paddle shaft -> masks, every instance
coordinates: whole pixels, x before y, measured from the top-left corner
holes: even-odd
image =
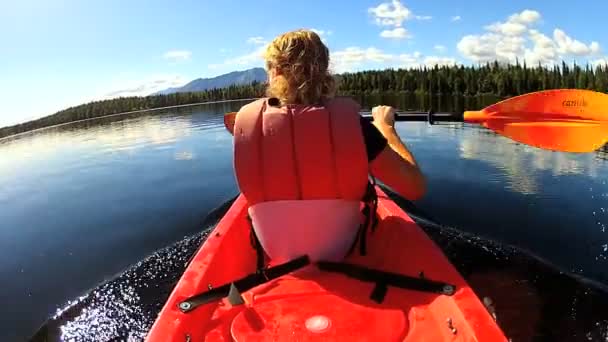
[[[402,121],[417,122],[426,121],[430,123],[439,122],[464,122],[464,115],[461,113],[435,113],[432,111],[427,112],[411,111],[404,112],[395,112],[395,121]],[[363,117],[371,121],[374,118],[371,116],[371,112],[367,111],[368,112],[359,112]]]
[[[594,151],[608,142],[608,94],[586,90],[574,89],[552,89],[525,94],[506,99],[480,110],[466,111],[462,113],[440,113],[415,111],[397,112],[394,121],[427,122],[432,125],[437,122],[464,122],[482,125],[498,134],[523,144],[554,151],[585,153]],[[236,117],[236,113],[230,113],[224,116],[224,123],[229,132],[233,134]],[[374,120],[369,111],[359,113],[367,120]]]

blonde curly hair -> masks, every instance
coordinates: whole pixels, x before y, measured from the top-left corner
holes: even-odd
[[[314,31],[301,29],[282,34],[274,39],[268,46],[265,52],[266,67],[268,71],[272,69],[277,73],[268,86],[266,92],[268,97],[276,97],[284,104],[298,104],[311,105],[318,104],[333,97],[335,93],[335,81],[329,71],[329,50]]]

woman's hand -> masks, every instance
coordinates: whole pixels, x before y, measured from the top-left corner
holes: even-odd
[[[372,109],[373,124],[384,134],[387,131],[393,130],[395,122],[395,109],[390,106],[377,106]]]

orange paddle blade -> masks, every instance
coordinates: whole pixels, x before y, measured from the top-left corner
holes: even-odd
[[[494,131],[515,141],[541,148],[555,151],[585,153],[586,152],[592,152],[598,149],[608,142],[608,123],[576,122],[544,121],[517,121],[489,120],[481,124]]]
[[[224,115],[224,124],[227,130],[233,135],[234,135],[234,128],[237,112],[229,112]]]
[[[505,100],[478,111],[464,112],[464,118],[466,122],[478,123],[500,134],[522,143],[550,150],[569,152],[591,152],[608,143],[608,94],[586,90],[570,89],[557,89],[530,93]]]

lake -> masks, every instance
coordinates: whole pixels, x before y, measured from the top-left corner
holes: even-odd
[[[223,128],[222,113],[239,109],[242,102],[227,102],[117,116],[64,125],[0,140],[0,278],[3,286],[0,296],[0,341],[27,341],[50,316],[55,316],[37,335],[76,341],[126,339],[141,340],[188,259],[237,192],[232,166],[232,138]],[[507,333],[525,340],[529,335],[551,340],[551,336],[570,336],[564,340],[593,340],[606,337],[608,324],[608,296],[604,291],[608,278],[608,152],[573,154],[546,151],[519,144],[478,127],[462,124],[398,123],[397,129],[414,154],[428,180],[429,192],[416,203],[398,202],[415,215],[477,291],[494,299],[499,319]],[[370,95],[359,99],[367,108],[381,101],[401,108],[478,109],[489,99],[405,100],[394,96]],[[522,312],[534,314],[535,323],[517,321]],[[517,294],[520,303],[508,297],[504,293]]]

